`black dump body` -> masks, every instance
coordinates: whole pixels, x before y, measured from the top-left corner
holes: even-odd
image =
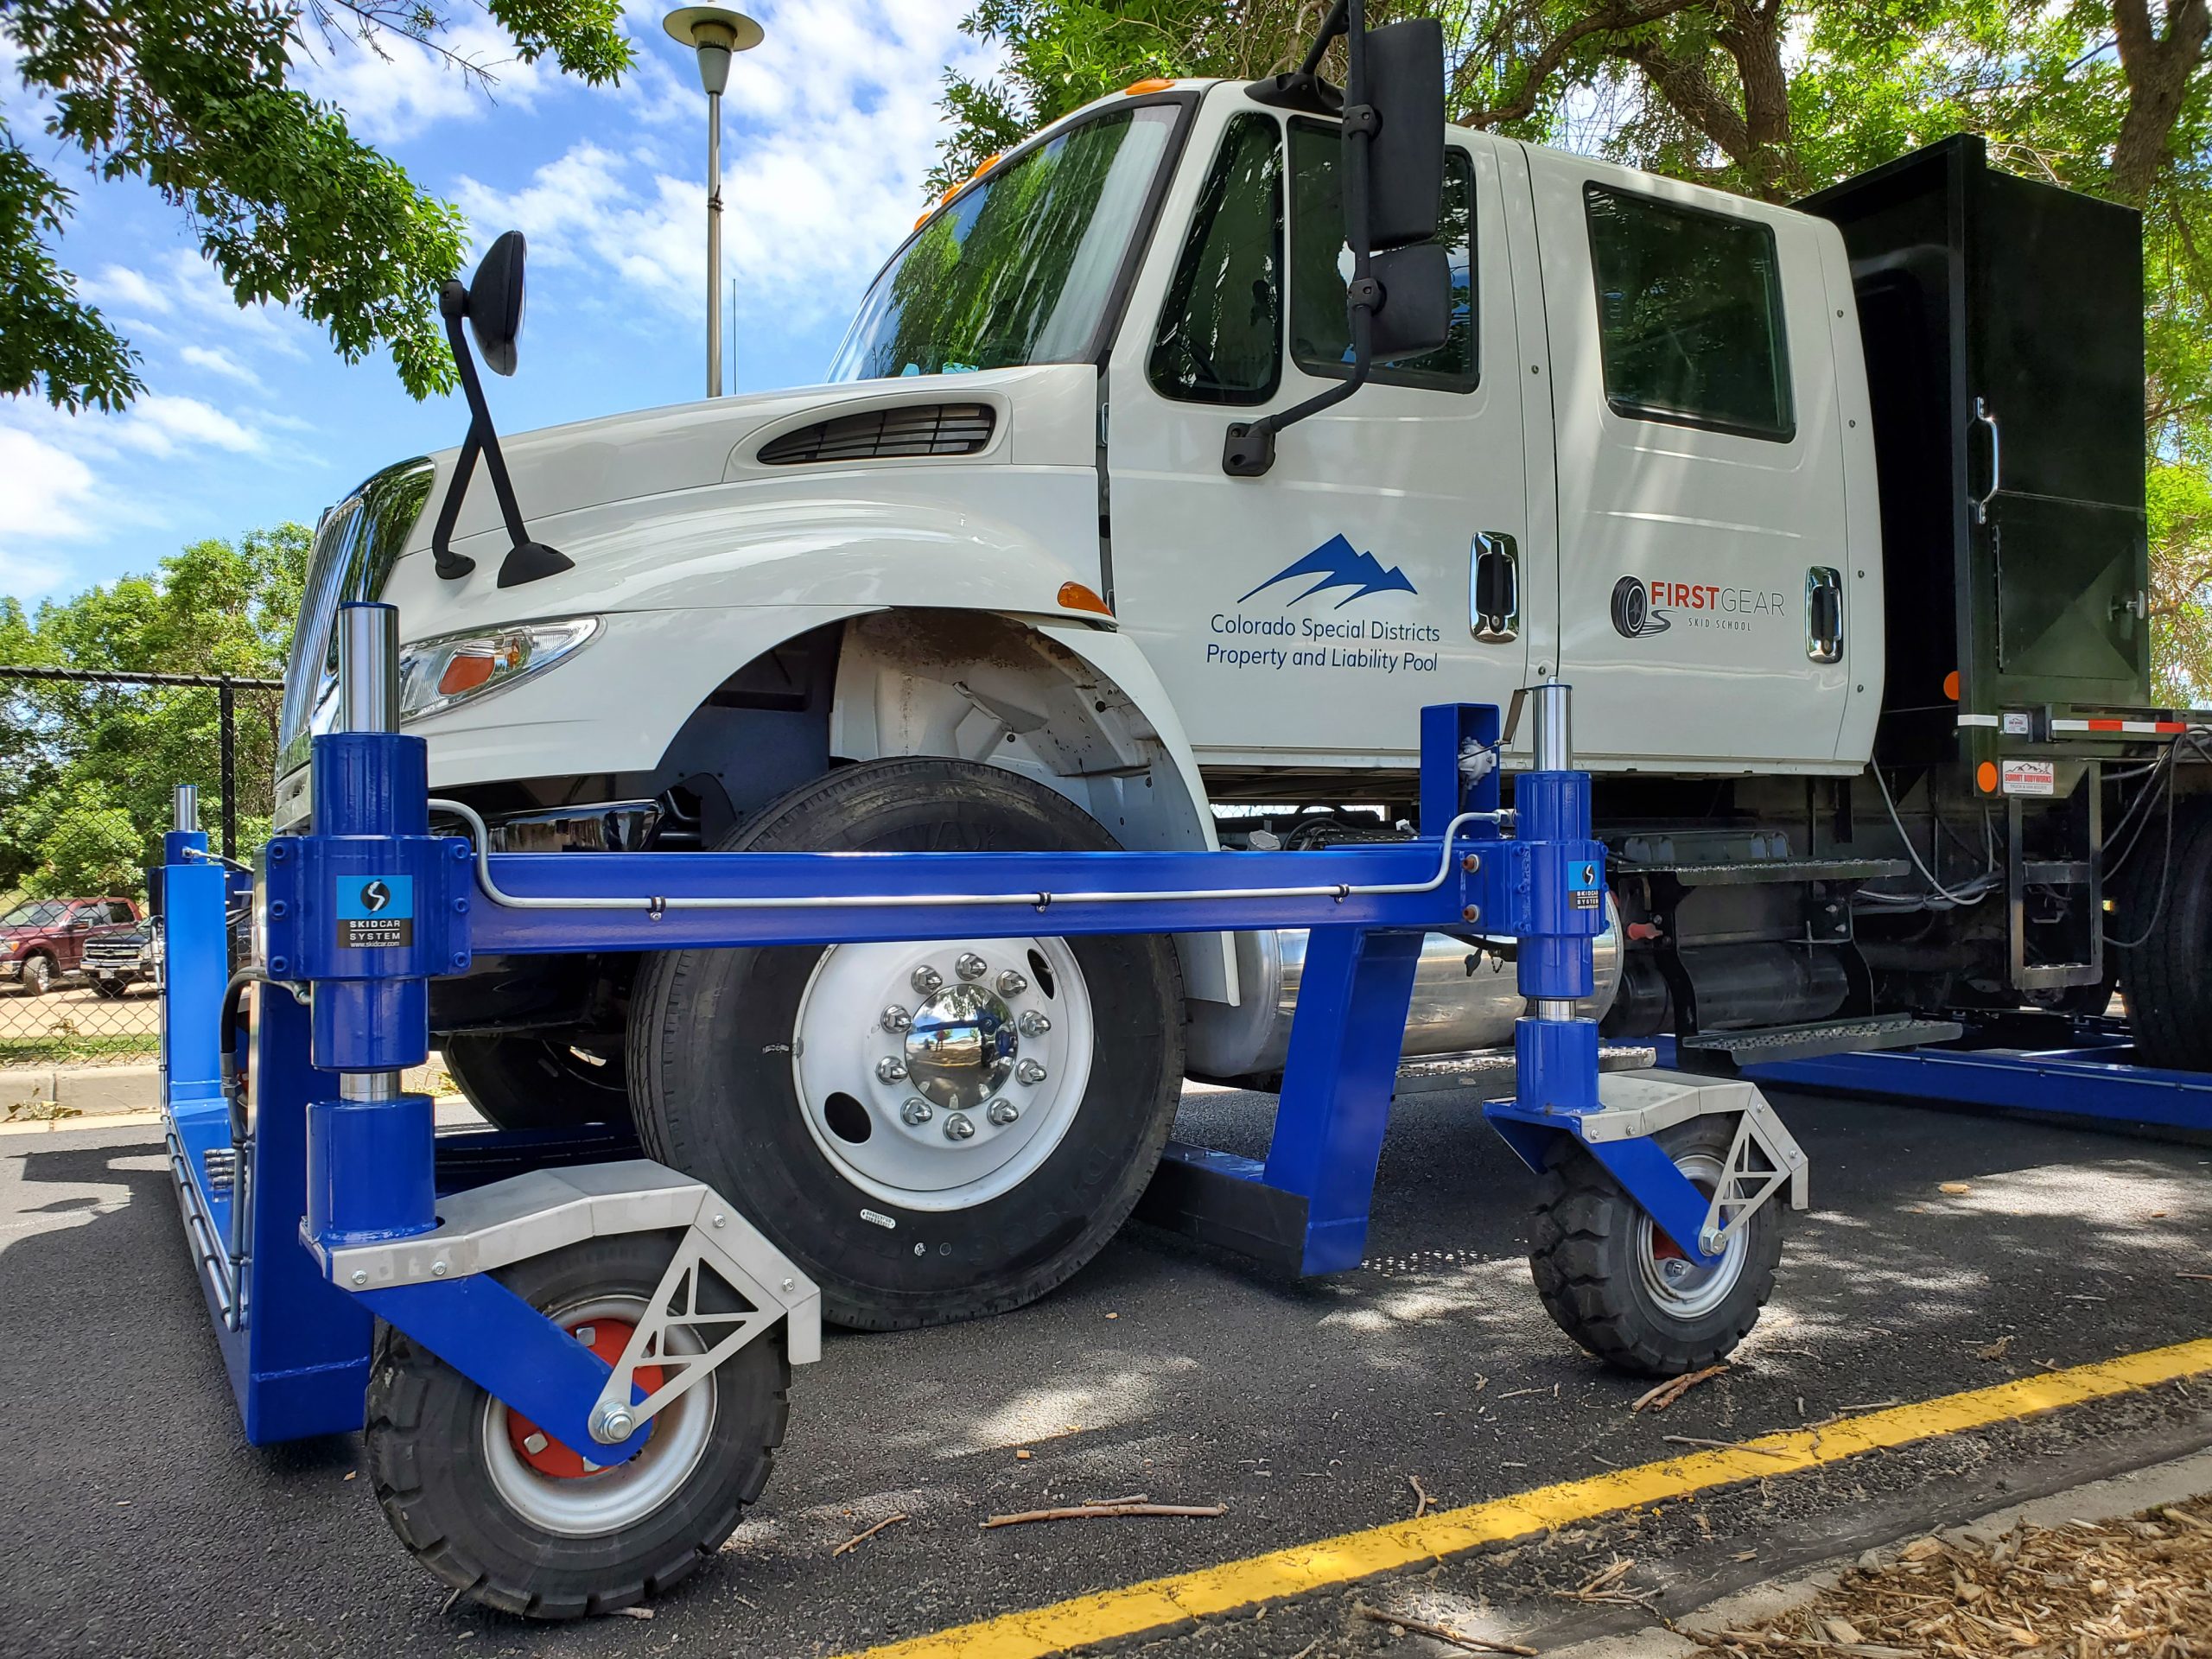
[[[1851,262],[1872,404],[1885,563],[1887,676],[1878,757],[1893,764],[1980,758],[1981,734],[1961,745],[1955,713],[2138,707],[2150,702],[2144,448],[2143,281],[2139,217],[2133,210],[1991,168],[1978,136],[1947,139],[1798,204],[1841,227]],[[1945,696],[1943,680],[1958,671],[1959,702]]]

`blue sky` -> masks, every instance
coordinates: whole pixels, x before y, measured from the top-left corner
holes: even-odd
[[[8,62],[0,61],[16,136],[78,191],[78,212],[61,243],[62,261],[141,352],[147,394],[124,416],[61,416],[41,402],[0,398],[0,592],[34,601],[145,569],[184,543],[294,518],[304,523],[379,465],[459,442],[467,417],[458,398],[414,404],[383,357],[344,365],[319,329],[282,310],[238,308],[198,255],[185,218],[137,186],[99,184],[38,132]],[[550,67],[504,62],[503,38],[474,4],[457,5],[448,46],[495,68],[489,96],[430,54],[387,35],[382,59],[352,41],[315,41],[302,82],[346,110],[356,131],[399,158],[420,185],[462,206],[479,243],[515,226],[530,238],[529,310],[516,377],[486,377],[495,418],[508,431],[695,398],[703,392],[705,109],[691,56],[661,32],[662,5],[631,3],[626,22],[641,60],[617,90],[592,90],[564,80]],[[752,0],[767,41],[735,62],[724,112],[725,279],[737,282],[736,390],[749,391],[817,380],[868,279],[926,203],[920,184],[944,130],[937,104],[944,67],[986,68],[989,54],[956,29],[968,0]]]

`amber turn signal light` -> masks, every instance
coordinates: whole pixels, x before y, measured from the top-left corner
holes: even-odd
[[[1063,583],[1058,589],[1057,599],[1060,608],[1089,612],[1110,618],[1114,613],[1105,600],[1091,588],[1079,582],[1071,581]]]

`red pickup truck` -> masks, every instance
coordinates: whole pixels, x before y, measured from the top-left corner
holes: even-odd
[[[24,901],[0,915],[0,985],[18,984],[26,995],[40,995],[82,973],[85,942],[105,930],[137,924],[141,915],[137,905],[125,897],[54,899]]]

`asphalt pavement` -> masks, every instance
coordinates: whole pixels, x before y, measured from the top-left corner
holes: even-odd
[[[1522,1237],[1532,1183],[1463,1096],[1427,1094],[1402,1103],[1385,1151],[1368,1263],[1332,1280],[1292,1284],[1164,1235],[1131,1229],[1061,1292],[1013,1316],[889,1337],[831,1334],[823,1362],[797,1376],[791,1433],[766,1496],[713,1567],[639,1618],[550,1629],[456,1608],[387,1532],[350,1436],[267,1451],[245,1446],[185,1253],[156,1131],[143,1127],[0,1135],[0,1390],[18,1433],[0,1468],[0,1655],[830,1655],[1407,1517],[1423,1492],[1458,1506],[1669,1456],[1674,1436],[1729,1442],[1885,1401],[1914,1401],[2212,1334],[2212,1149],[1833,1098],[1775,1097],[1812,1160],[1814,1211],[1793,1219],[1776,1298],[1732,1370],[1660,1415],[1627,1409],[1646,1385],[1603,1372],[1552,1326],[1529,1287]],[[1624,1610],[1562,1595],[1623,1555],[1638,1590],[1682,1599],[2212,1442],[2212,1384],[2176,1384],[1743,1486],[1296,1602],[1123,1642],[1122,1650],[1280,1656],[1434,1651],[1359,1612],[1359,1605],[1433,1609],[1546,1649],[1620,1622]],[[1156,1500],[1226,1505],[1216,1519],[1069,1522],[982,1532],[987,1514],[1141,1491]],[[1262,1149],[1272,1098],[1193,1090],[1178,1134],[1243,1152]],[[839,1542],[899,1511],[910,1516],[840,1557]]]

